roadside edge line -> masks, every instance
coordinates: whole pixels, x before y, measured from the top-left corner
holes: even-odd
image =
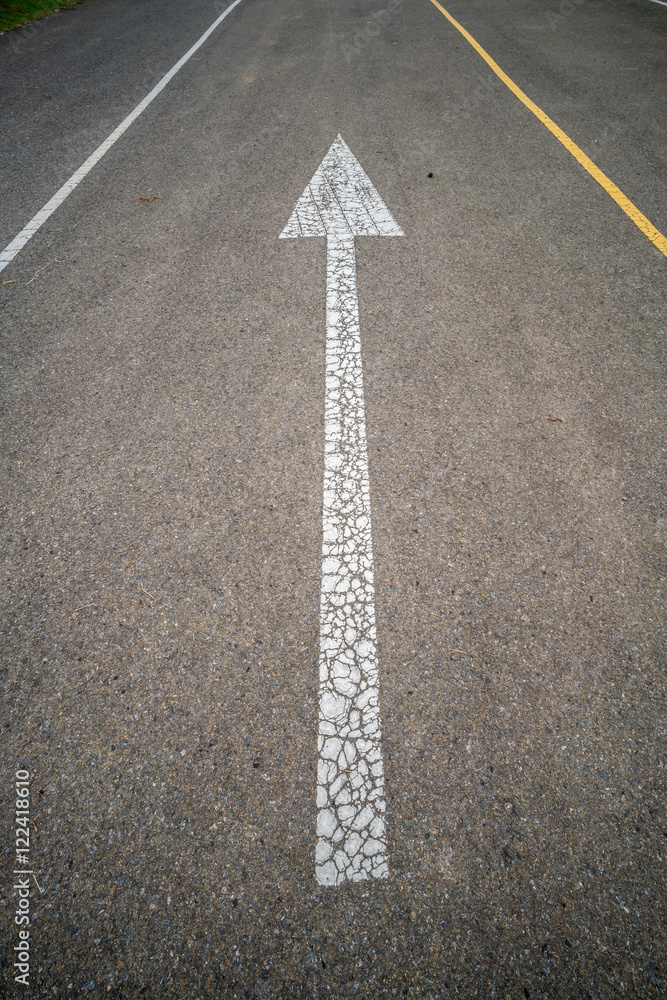
[[[175,65],[169,70],[149,93],[71,176],[0,254],[0,272],[8,265],[43,224],[87,175],[111,147],[158,95],[226,17],[243,0],[234,0]]]
[[[514,94],[545,126],[603,188],[652,243],[667,257],[667,239],[640,211],[623,193],[567,135],[517,86],[459,22],[443,8],[437,0],[430,0],[433,4],[464,37],[485,61],[491,69]]]

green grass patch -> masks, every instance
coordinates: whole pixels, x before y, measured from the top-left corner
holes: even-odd
[[[41,17],[58,8],[72,5],[72,0],[0,0],[0,32],[6,32]]]

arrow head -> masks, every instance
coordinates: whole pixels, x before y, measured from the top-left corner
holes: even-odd
[[[400,236],[404,235],[368,177],[340,135],[331,147],[295,206],[293,213],[279,238],[294,238],[312,236],[324,236],[342,239],[352,236]]]

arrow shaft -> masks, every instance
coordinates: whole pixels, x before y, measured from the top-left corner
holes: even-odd
[[[327,237],[327,319],[324,494],[323,509],[323,562],[320,619],[320,678],[316,872],[319,884],[332,885],[388,874],[384,811],[384,779],[380,737],[370,500],[354,241],[353,237]]]

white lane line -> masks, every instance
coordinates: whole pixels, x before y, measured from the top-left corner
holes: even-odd
[[[134,109],[74,173],[0,254],[0,272],[7,266],[43,224],[87,175],[111,147],[164,88],[191,57],[204,43],[217,27],[242,0],[234,0],[198,40]]]
[[[666,0],[652,0],[652,2],[654,2],[664,6],[667,6],[667,4]]]
[[[354,239],[356,235],[401,236],[402,232],[354,156],[339,135],[298,202],[280,238],[327,236],[325,451],[323,503],[323,556],[320,613],[320,673],[317,804],[316,879],[324,886],[388,875],[383,765],[381,744],[369,482]]]

